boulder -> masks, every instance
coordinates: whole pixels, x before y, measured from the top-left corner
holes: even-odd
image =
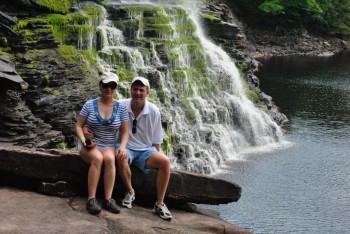
[[[88,165],[84,163],[76,152],[65,150],[38,150],[20,147],[0,145],[0,177],[0,181],[6,185],[16,185],[21,187],[26,186],[31,188],[48,194],[65,196],[86,193]],[[165,199],[168,204],[184,204],[189,202],[201,204],[223,204],[238,201],[241,195],[241,187],[234,183],[228,181],[207,176],[188,172],[180,171],[172,169],[167,192]],[[152,172],[147,176],[141,171],[136,168],[132,168],[132,182],[138,196],[142,202],[154,201],[156,197],[156,182],[157,171]],[[125,190],[120,178],[117,178],[114,194],[119,195],[123,194]]]

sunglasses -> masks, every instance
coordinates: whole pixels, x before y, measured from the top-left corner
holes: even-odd
[[[136,132],[136,128],[137,120],[135,119],[133,120],[132,133],[135,134]]]
[[[105,89],[111,88],[112,89],[116,89],[117,88],[117,84],[114,82],[110,82],[108,83],[103,83],[102,82],[101,87]]]

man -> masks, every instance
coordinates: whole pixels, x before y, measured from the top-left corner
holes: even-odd
[[[131,183],[131,173],[130,166],[131,164],[136,166],[146,173],[149,173],[153,169],[158,170],[157,181],[156,179],[157,193],[157,200],[153,209],[153,213],[159,215],[161,219],[171,220],[172,216],[166,205],[164,203],[164,199],[170,176],[170,160],[165,154],[160,151],[160,145],[163,139],[163,134],[162,130],[160,112],[158,108],[147,100],[150,90],[149,81],[142,77],[135,77],[132,81],[130,90],[131,98],[119,101],[122,105],[126,106],[129,114],[129,140],[127,147],[128,156],[118,157],[117,160],[117,170],[121,177],[128,191],[121,203],[121,205],[128,208],[132,208],[132,203],[135,199],[135,192]]]

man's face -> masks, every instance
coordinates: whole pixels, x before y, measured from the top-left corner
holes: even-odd
[[[130,90],[131,97],[133,101],[142,102],[144,102],[149,93],[148,88],[145,86],[137,84],[132,85],[132,86]]]

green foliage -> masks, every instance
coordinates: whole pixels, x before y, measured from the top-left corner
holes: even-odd
[[[270,19],[277,19],[278,24],[284,26],[285,25],[292,28],[302,28],[304,24],[309,18],[313,14],[317,14],[322,12],[320,7],[316,0],[267,0],[262,3],[258,8],[269,15],[275,16]]]
[[[313,22],[317,27],[318,30],[331,34],[350,35],[350,1],[346,0],[318,0],[322,9],[322,12],[313,16]]]
[[[281,0],[274,0],[272,1],[267,1],[260,5],[259,8],[263,11],[270,14],[275,15],[281,14],[285,14],[285,7],[282,5],[280,5]]]
[[[299,32],[305,29],[309,31],[320,32],[327,34],[350,35],[350,0],[237,0],[235,4],[237,5],[241,12],[245,12],[241,16],[247,23],[262,27],[266,27],[277,30],[281,29],[293,32]]]

